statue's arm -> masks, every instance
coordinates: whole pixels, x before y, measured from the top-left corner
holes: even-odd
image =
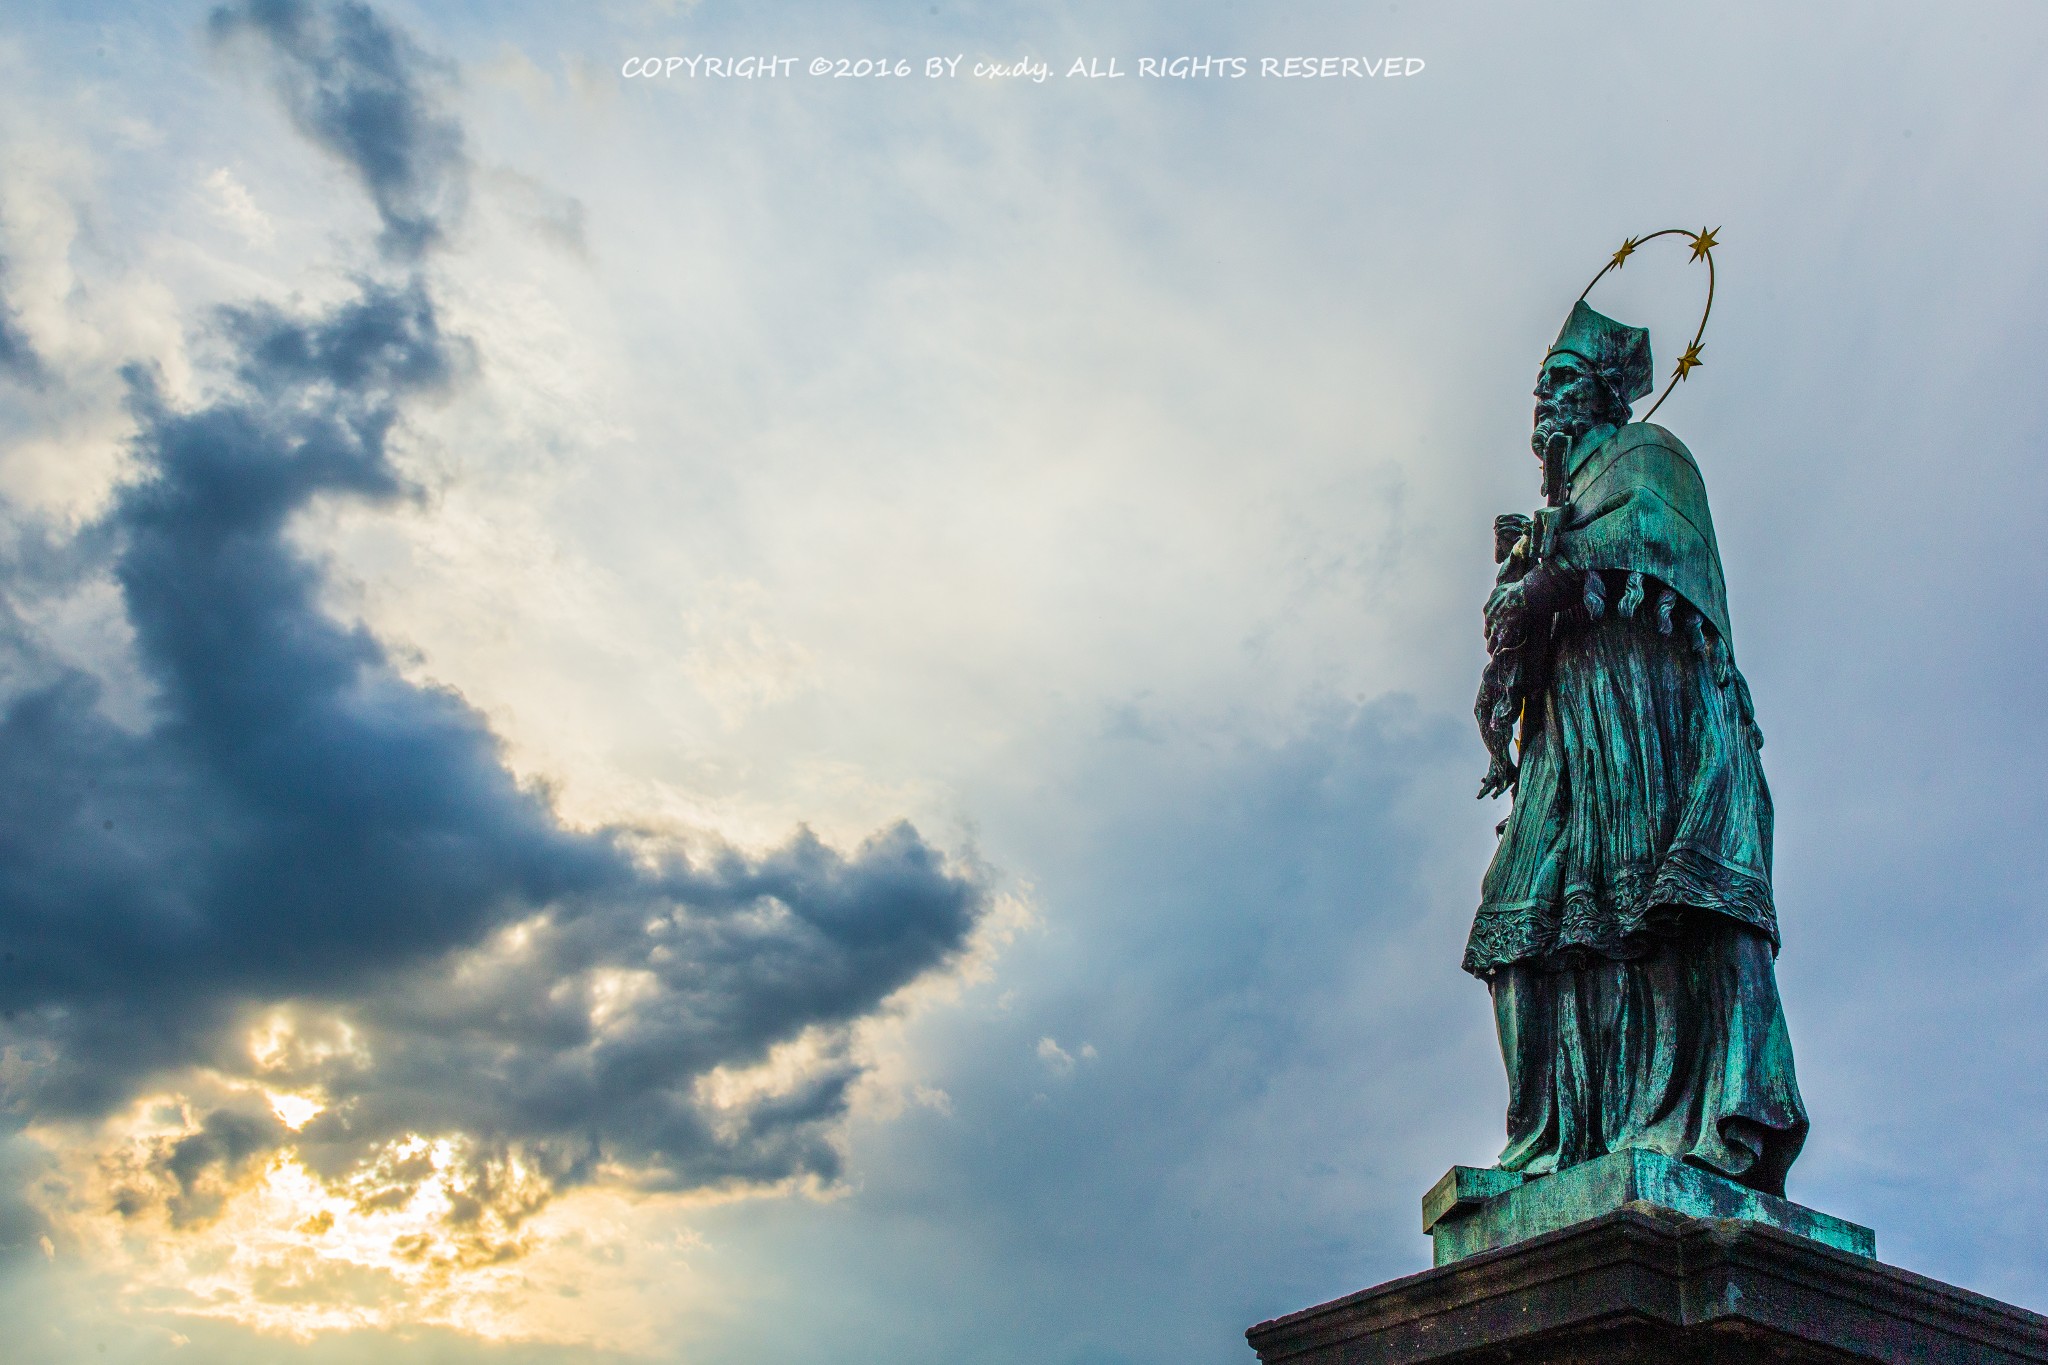
[[[1489,598],[1484,613],[1486,636],[1492,651],[1515,648],[1526,638],[1530,622],[1543,621],[1568,605],[1579,576],[1557,566],[1548,556],[1534,561],[1520,577],[1498,584]]]

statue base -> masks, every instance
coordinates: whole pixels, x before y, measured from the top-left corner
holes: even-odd
[[[1697,1217],[1762,1223],[1864,1257],[1875,1257],[1875,1235],[1870,1229],[1745,1187],[1718,1175],[1649,1150],[1621,1150],[1553,1174],[1527,1178],[1497,1169],[1454,1167],[1423,1197],[1423,1230],[1433,1238],[1434,1264],[1441,1267],[1479,1252],[1503,1247],[1636,1203],[1647,1203]]]
[[[2040,1365],[2048,1360],[2048,1318],[1756,1221],[1702,1217],[1637,1200],[1600,1215],[1259,1325],[1246,1334],[1264,1365],[1468,1365],[1685,1365],[1883,1363],[1887,1365]]]

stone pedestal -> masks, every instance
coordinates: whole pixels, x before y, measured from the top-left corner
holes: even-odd
[[[1762,1223],[1865,1257],[1875,1257],[1875,1235],[1870,1229],[1746,1187],[1718,1175],[1652,1151],[1625,1149],[1533,1180],[1497,1169],[1454,1167],[1423,1198],[1423,1230],[1433,1238],[1434,1264],[1440,1267],[1478,1252],[1499,1248],[1636,1203],[1650,1204],[1697,1217]]]
[[[2048,1318],[1879,1263],[1872,1258],[1754,1220],[1701,1217],[1638,1200],[1586,1219],[1260,1325],[1246,1333],[1264,1365],[1662,1365],[1817,1365],[1852,1362],[1898,1365],[2013,1365],[2048,1362]]]

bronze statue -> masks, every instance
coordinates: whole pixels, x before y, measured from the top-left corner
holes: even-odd
[[[1778,935],[1771,883],[1772,808],[1749,689],[1735,663],[1722,571],[1703,482],[1693,456],[1668,429],[1631,419],[1631,405],[1654,387],[1648,333],[1596,313],[1581,295],[1538,372],[1533,448],[1542,465],[1543,509],[1495,521],[1495,556],[1502,568],[1483,615],[1490,658],[1475,711],[1492,760],[1480,796],[1514,792],[1465,953],[1464,968],[1488,982],[1511,1090],[1500,1170],[1534,1177],[1628,1147],[1659,1152],[1777,1195],[1808,1131],[1773,971]],[[1673,373],[1674,384],[1700,363],[1698,334]],[[1713,233],[1685,234],[1712,271]],[[1631,239],[1606,267],[1616,269],[1640,243]]]

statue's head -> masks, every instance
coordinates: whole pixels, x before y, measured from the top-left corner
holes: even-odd
[[[1630,405],[1618,397],[1594,367],[1583,358],[1567,351],[1554,351],[1545,357],[1534,391],[1536,401],[1532,447],[1541,459],[1554,438],[1563,438],[1567,445],[1586,432],[1602,424],[1623,425],[1630,419]]]
[[[1563,478],[1561,464],[1564,454],[1578,437],[1602,424],[1622,425],[1630,421],[1632,403],[1652,388],[1652,363],[1647,330],[1622,324],[1591,309],[1581,300],[1576,305],[1542,363],[1534,393],[1537,401],[1531,447],[1545,466],[1545,491],[1552,494]]]

